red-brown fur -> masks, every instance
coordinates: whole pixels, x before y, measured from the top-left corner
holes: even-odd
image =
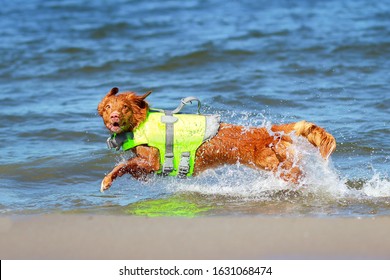
[[[298,183],[302,173],[298,166],[294,166],[294,150],[290,147],[293,142],[289,134],[294,131],[297,136],[303,136],[312,144],[318,148],[323,158],[327,159],[336,147],[336,142],[333,136],[314,124],[304,121],[271,126],[272,136],[266,128],[256,127],[251,128],[230,124],[222,123],[216,136],[201,145],[197,150],[194,171],[194,175],[198,174],[206,169],[225,164],[234,164],[238,162],[250,167],[277,172],[284,180]],[[151,92],[139,97],[133,92],[127,92],[117,95],[119,89],[113,88],[98,105],[98,111],[108,129],[116,133],[133,130],[146,119],[149,106],[145,99]],[[143,179],[146,175],[160,170],[159,150],[153,147],[145,146],[138,146],[133,149],[135,156],[124,163],[118,165],[102,180],[101,191],[108,189],[116,178],[128,173],[139,179]]]

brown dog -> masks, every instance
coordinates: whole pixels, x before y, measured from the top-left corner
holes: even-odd
[[[265,128],[249,128],[231,124],[221,123],[217,134],[209,140],[205,142],[197,149],[194,170],[194,175],[198,174],[206,169],[225,164],[234,164],[238,162],[250,167],[277,172],[281,178],[294,183],[298,183],[302,173],[295,163],[294,152],[290,147],[293,142],[289,134],[294,131],[297,136],[303,136],[312,144],[318,148],[323,158],[327,159],[336,147],[336,142],[333,136],[314,124],[304,121],[300,122],[271,126],[272,133]],[[146,120],[150,105],[144,99],[151,93],[149,92],[140,97],[133,92],[125,92],[118,94],[118,88],[113,88],[98,105],[98,113],[103,119],[105,125],[111,133],[131,132]],[[101,184],[101,191],[107,190],[116,178],[128,173],[139,179],[145,178],[146,175],[160,170],[160,154],[157,148],[145,145],[139,145],[132,149],[136,155],[125,163],[119,164],[109,173],[105,176]]]

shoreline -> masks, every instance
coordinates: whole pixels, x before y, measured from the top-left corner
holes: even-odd
[[[179,259],[187,260],[192,259],[226,259],[335,259],[390,259],[390,217],[385,216],[368,218],[323,218],[247,217],[220,217],[180,218],[163,217],[155,218],[128,216],[90,215],[46,214],[30,216],[0,216],[0,259],[73,259],[77,260],[88,259],[94,260],[105,259],[137,259],[141,260],[164,259],[168,260]]]

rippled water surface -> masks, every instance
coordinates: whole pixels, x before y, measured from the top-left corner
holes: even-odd
[[[390,177],[389,173],[390,141],[390,1],[220,1],[54,1],[32,0],[28,1],[1,1],[0,13],[0,126],[2,138],[0,142],[0,213],[19,214],[56,212],[124,214],[158,216],[240,215],[327,216],[365,216],[390,214]],[[336,137],[338,146],[329,163],[322,162],[315,149],[298,140],[297,148],[303,156],[306,177],[300,186],[292,186],[265,172],[251,170],[239,165],[210,170],[198,177],[187,180],[155,177],[148,182],[138,182],[127,176],[117,180],[111,190],[101,194],[99,190],[101,179],[114,165],[131,155],[107,151],[105,143],[108,134],[96,112],[97,103],[112,86],[141,93],[151,89],[154,93],[148,98],[153,107],[174,108],[182,97],[193,95],[203,100],[203,112],[221,114],[223,121],[250,126],[289,122],[305,119],[324,127]]]

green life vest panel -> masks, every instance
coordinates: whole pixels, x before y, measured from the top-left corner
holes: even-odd
[[[191,176],[194,170],[196,152],[200,145],[205,141],[206,125],[207,121],[205,115],[191,114],[173,114],[173,170],[167,175],[175,176],[180,175],[181,168],[186,165],[190,168],[184,171],[184,175]],[[160,153],[160,164],[163,168],[166,160],[166,122],[163,121],[166,116],[163,112],[149,112],[146,120],[142,123],[131,133],[127,133],[124,141],[122,147],[123,150],[128,150],[140,145],[146,145],[157,148]],[[162,168],[157,173],[163,173]]]

